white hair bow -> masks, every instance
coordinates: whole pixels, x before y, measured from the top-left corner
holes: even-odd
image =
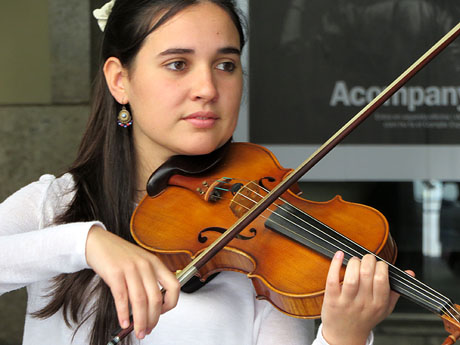
[[[95,9],[93,12],[93,16],[97,19],[98,24],[101,30],[104,31],[109,16],[111,12],[115,2],[115,0],[111,0],[99,9]]]

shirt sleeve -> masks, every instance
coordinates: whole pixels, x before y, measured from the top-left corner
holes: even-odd
[[[59,274],[75,272],[89,267],[86,261],[85,249],[87,236],[91,227],[96,224],[105,227],[99,222],[79,222],[60,225],[52,225],[56,213],[66,209],[73,195],[69,188],[72,184],[71,176],[56,178],[50,175],[44,175],[39,181],[32,183],[16,192],[0,204],[0,295],[9,291],[17,289],[32,283],[49,279]]]
[[[317,337],[313,343],[312,345],[329,345],[323,337],[322,332],[322,325],[320,325],[318,329],[317,336]],[[374,339],[373,332],[371,332],[367,340],[366,345],[373,345]]]

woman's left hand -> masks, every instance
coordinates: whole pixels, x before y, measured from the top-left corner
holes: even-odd
[[[364,345],[372,329],[392,312],[399,297],[397,293],[390,290],[388,270],[388,266],[385,262],[379,261],[372,255],[366,255],[361,259],[353,258],[348,261],[342,286],[339,277],[344,257],[344,253],[339,251],[335,255],[331,263],[327,279],[325,294],[321,315],[323,324],[322,329],[323,336],[330,345]],[[411,271],[407,272],[413,275]]]

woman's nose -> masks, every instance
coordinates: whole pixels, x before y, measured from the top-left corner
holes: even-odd
[[[194,100],[202,100],[207,102],[211,102],[216,101],[218,97],[218,93],[217,84],[212,69],[208,68],[203,68],[196,71],[194,83],[192,87],[191,96]]]

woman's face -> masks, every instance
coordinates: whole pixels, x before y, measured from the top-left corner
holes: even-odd
[[[133,132],[136,151],[144,169],[155,168],[172,155],[181,154],[193,155],[209,153],[225,143],[231,136],[236,126],[242,91],[242,70],[240,58],[240,41],[238,31],[228,14],[215,4],[204,2],[187,8],[172,18],[149,35],[123,81],[133,117]]]

